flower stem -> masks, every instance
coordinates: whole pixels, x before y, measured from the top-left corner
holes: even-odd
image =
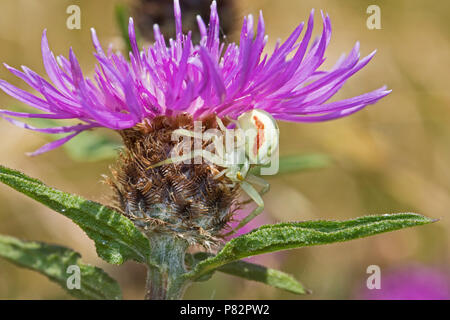
[[[146,292],[146,300],[177,300],[181,299],[190,282],[181,276],[186,273],[185,260],[185,254],[189,244],[184,240],[169,234],[153,233],[149,235],[151,247],[151,252],[152,264],[148,265]]]

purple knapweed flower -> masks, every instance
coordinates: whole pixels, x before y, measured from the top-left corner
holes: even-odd
[[[254,33],[254,18],[250,15],[244,19],[239,45],[222,43],[219,36],[219,21],[215,2],[212,2],[209,27],[197,16],[201,39],[199,45],[191,42],[191,33],[183,34],[179,0],[174,0],[176,28],[176,38],[166,42],[157,25],[154,26],[155,43],[141,50],[138,47],[132,18],[129,24],[129,36],[132,50],[129,54],[129,61],[121,54],[103,50],[93,28],[92,38],[98,62],[93,78],[85,77],[74,53],[71,48],[68,59],[63,56],[55,57],[49,48],[45,30],[42,39],[42,52],[44,65],[50,82],[26,67],[20,71],[7,65],[7,69],[41,94],[37,96],[0,79],[0,88],[14,98],[39,110],[44,113],[26,113],[0,110],[3,118],[21,127],[41,132],[55,134],[68,133],[64,138],[51,142],[33,153],[35,155],[54,149],[86,130],[99,127],[121,130],[133,127],[146,119],[150,120],[160,115],[173,116],[182,113],[188,113],[195,119],[201,119],[211,114],[236,118],[245,111],[256,108],[269,112],[275,119],[298,122],[313,122],[329,120],[346,116],[376,102],[390,92],[386,87],[348,99],[327,103],[352,75],[364,67],[373,57],[373,53],[359,60],[359,43],[329,71],[318,71],[325,60],[324,54],[331,37],[331,25],[329,17],[322,14],[323,28],[322,34],[310,44],[313,27],[313,11],[311,12],[303,38],[297,43],[305,24],[300,24],[284,43],[278,43],[271,55],[263,54],[267,40],[263,18],[261,13]],[[26,118],[79,119],[83,124],[49,128],[36,128],[10,117]]]
[[[366,288],[363,290],[359,289],[356,295],[357,299],[372,300],[450,300],[450,274],[436,268],[420,265],[407,265],[387,272],[385,276],[381,275],[381,288],[370,290]]]

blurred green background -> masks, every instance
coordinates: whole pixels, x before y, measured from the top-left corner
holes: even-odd
[[[413,211],[441,220],[433,225],[400,231],[346,243],[300,249],[274,255],[267,255],[257,261],[292,274],[314,292],[306,297],[300,297],[256,283],[217,273],[208,282],[195,284],[188,290],[186,298],[215,299],[346,299],[355,297],[354,292],[366,285],[366,267],[373,264],[381,266],[382,272],[399,266],[419,263],[450,272],[450,125],[449,67],[450,63],[450,1],[429,2],[414,0],[380,1],[350,0],[278,0],[241,0],[232,2],[233,10],[228,22],[234,29],[227,41],[236,40],[243,16],[263,9],[269,40],[268,49],[272,48],[277,38],[285,39],[300,22],[306,20],[311,8],[322,9],[331,16],[333,32],[324,67],[330,67],[343,52],[349,52],[356,41],[360,40],[362,56],[379,49],[373,61],[349,81],[336,98],[343,98],[373,90],[386,83],[394,92],[377,104],[347,118],[325,123],[307,124],[282,123],[280,149],[282,155],[302,153],[326,153],[337,161],[329,168],[269,179],[273,189],[265,198],[267,217],[273,221],[286,221],[316,219],[345,219],[363,215]],[[0,61],[15,67],[25,65],[44,75],[40,49],[42,30],[47,27],[51,49],[57,54],[67,55],[71,45],[74,49],[87,75],[95,64],[89,29],[94,26],[104,46],[110,43],[117,49],[124,49],[114,17],[114,6],[125,1],[1,0],[0,5]],[[0,233],[27,239],[66,245],[82,253],[84,261],[101,267],[120,282],[126,299],[141,299],[144,295],[145,267],[129,262],[121,266],[111,266],[97,258],[93,242],[72,222],[5,186],[0,184]],[[34,158],[26,157],[25,152],[32,151],[50,140],[48,136],[27,131],[0,120],[0,163],[24,172],[62,190],[107,203],[111,193],[108,187],[100,182],[102,174],[107,174],[114,159],[85,162],[74,159],[62,148]],[[62,299],[71,298],[63,290],[37,273],[18,268],[0,259],[0,299]],[[72,4],[80,5],[82,18],[81,30],[66,29],[66,8]],[[366,9],[372,3],[381,7],[381,30],[369,30],[366,26]],[[1,91],[0,108],[14,109],[22,106]],[[27,87],[2,67],[0,77],[22,88]],[[321,33],[320,15],[316,13],[315,34]]]

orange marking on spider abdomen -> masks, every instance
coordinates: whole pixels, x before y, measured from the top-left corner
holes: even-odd
[[[253,116],[253,120],[254,120],[258,131],[256,137],[255,136],[256,142],[254,145],[254,149],[253,151],[255,156],[257,156],[259,150],[265,140],[264,131],[264,123],[259,120],[257,116]]]

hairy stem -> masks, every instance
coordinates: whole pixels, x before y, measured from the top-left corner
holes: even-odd
[[[185,265],[185,254],[189,244],[184,240],[169,234],[153,233],[149,235],[151,247],[152,259],[158,266],[150,265],[148,267],[146,291],[146,300],[176,300],[181,299],[190,282],[181,276],[187,272]]]

